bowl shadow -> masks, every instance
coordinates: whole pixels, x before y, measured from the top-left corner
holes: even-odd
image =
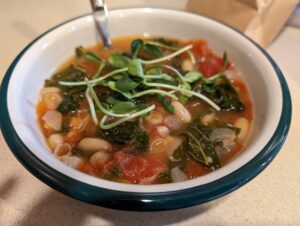
[[[30,209],[24,218],[19,221],[19,225],[31,225],[35,224],[44,225],[81,225],[88,222],[99,223],[107,225],[122,225],[127,226],[141,225],[145,226],[160,225],[166,225],[183,222],[198,215],[198,216],[215,207],[221,202],[223,198],[205,204],[183,209],[158,212],[136,212],[116,210],[96,206],[79,201],[66,196],[55,191],[51,191],[40,199],[38,203]]]

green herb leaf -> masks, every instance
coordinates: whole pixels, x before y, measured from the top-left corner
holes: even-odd
[[[114,81],[109,81],[108,83],[107,81],[107,86],[112,90],[117,92],[121,94],[128,99],[129,99],[131,98],[131,94],[129,92],[125,92],[121,90],[119,90],[116,86],[116,82]]]
[[[200,72],[195,71],[191,71],[187,73],[184,77],[185,81],[189,83],[192,83],[198,80],[203,76]]]
[[[180,94],[182,95],[179,95],[178,99],[179,97],[179,102],[183,104],[184,106],[188,101],[188,97],[184,95]]]
[[[138,59],[133,59],[135,60],[131,60],[128,66],[128,72],[132,75],[142,77],[144,76],[142,64],[140,60]]]
[[[167,111],[168,111],[173,114],[174,112],[174,107],[166,98],[161,95],[157,95],[158,100],[160,101]]]
[[[106,98],[106,102],[111,105],[115,105],[119,103],[122,103],[123,101],[117,99],[111,96],[109,96]]]
[[[133,57],[134,60],[138,55],[140,51],[141,51],[143,47],[143,42],[144,44],[143,40],[139,39],[135,39],[137,40],[133,40],[131,43],[131,50]]]
[[[77,46],[75,50],[76,54],[78,57],[82,57],[86,59],[87,60],[94,62],[99,63],[103,62],[100,58],[93,53],[87,50],[82,46]]]
[[[161,49],[159,47],[149,44],[145,43],[147,44],[144,44],[144,52],[150,55],[155,57],[159,57],[163,56]]]
[[[114,53],[108,58],[108,62],[111,63],[109,64],[116,68],[121,68],[119,69],[127,67],[130,61],[130,58],[129,58],[118,53]]]
[[[211,167],[215,169],[220,167],[220,163],[218,157],[216,153],[216,144],[209,140],[209,135],[212,131],[212,127],[210,127],[200,124],[196,125],[192,125],[188,126],[187,130],[188,148],[188,152],[192,158],[201,164],[206,167]]]
[[[122,78],[116,81],[116,88],[124,92],[128,92],[131,91],[137,87],[140,84],[136,82],[129,78],[129,76],[123,76]]]
[[[158,67],[153,67],[155,68],[151,68],[145,71],[147,72],[144,74],[151,75],[157,75],[162,74],[162,72],[160,68]]]
[[[136,109],[137,111],[141,111],[149,107],[149,105],[145,104],[138,104],[137,106],[136,104]],[[140,116],[142,118],[147,116],[151,113],[149,112],[147,113],[146,113]]]
[[[174,86],[178,86],[176,85],[178,84],[173,81],[161,79],[156,79],[154,80],[153,81],[153,82],[158,83],[170,85]]]
[[[116,104],[111,108],[112,113],[113,112],[119,114],[124,114],[129,113],[135,110],[136,108],[135,104],[131,102],[121,102]]]

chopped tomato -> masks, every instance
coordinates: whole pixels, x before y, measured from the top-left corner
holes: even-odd
[[[214,75],[220,72],[222,68],[223,62],[224,61],[220,58],[215,56],[209,56],[205,57],[204,61],[200,63],[199,67],[198,69],[205,75],[203,76],[209,77]]]
[[[78,127],[81,122],[82,119],[76,116],[72,117],[71,116],[70,122],[69,126],[70,124],[70,126],[73,130],[77,130]]]
[[[92,175],[95,173],[94,169],[90,163],[88,162],[80,164],[77,168],[78,170],[87,174]]]
[[[127,179],[133,183],[137,184],[141,182],[141,180],[146,179],[144,178],[155,177],[159,175],[159,174],[167,169],[166,165],[154,158],[149,156],[139,156],[133,155],[126,153],[123,151],[119,151],[115,153],[113,163],[111,162],[107,165],[117,164],[120,168],[121,174],[123,178]]]
[[[195,178],[206,174],[212,171],[202,166],[198,163],[192,160],[188,160],[186,164],[185,170],[184,170],[186,174],[189,179]]]
[[[74,130],[70,131],[64,138],[64,141],[67,143],[75,145],[76,144],[83,138],[83,134],[82,132],[78,132]]]
[[[209,49],[206,41],[202,40],[192,40],[187,43],[187,44],[191,44],[193,45],[193,49],[192,50],[194,54],[197,58],[209,55],[210,53],[211,55],[211,50]]]
[[[96,63],[85,60],[81,60],[78,62],[78,66],[79,66],[85,69],[89,75],[93,75],[97,72],[98,66],[98,64]]]
[[[39,102],[36,108],[36,112],[38,116],[38,117],[42,117],[48,110],[47,106],[46,106],[45,102],[41,101],[42,102]]]
[[[92,137],[96,136],[99,130],[99,126],[95,124],[94,123],[91,119],[90,121],[86,127],[85,130],[85,135],[88,137]]]
[[[157,132],[157,127],[155,127],[155,128],[151,130],[150,135],[149,133],[150,140],[154,140],[158,138],[159,138],[158,131]]]

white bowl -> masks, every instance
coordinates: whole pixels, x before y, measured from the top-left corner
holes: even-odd
[[[112,10],[110,14],[110,26],[112,37],[131,35],[155,35],[185,39],[199,38],[207,40],[214,52],[221,54],[226,50],[231,60],[242,73],[252,96],[254,108],[254,116],[251,136],[244,151],[235,159],[223,167],[207,175],[188,181],[177,183],[158,185],[132,185],[113,182],[89,176],[66,166],[53,156],[45,142],[36,120],[35,107],[38,101],[38,94],[43,85],[45,79],[52,75],[56,68],[74,53],[74,47],[81,45],[88,46],[101,41],[95,28],[92,16],[88,15],[73,19],[47,31],[30,44],[19,54],[6,73],[1,88],[1,125],[4,137],[15,155],[33,174],[52,187],[75,198],[88,202],[104,206],[121,209],[140,210],[160,210],[178,208],[203,203],[223,195],[241,186],[251,179],[267,166],[279,150],[285,139],[290,124],[291,112],[291,102],[288,88],[281,72],[267,53],[247,37],[231,28],[209,18],[189,13],[164,9],[142,8]]]

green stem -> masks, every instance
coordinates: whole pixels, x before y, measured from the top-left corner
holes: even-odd
[[[99,65],[98,69],[94,76],[93,75],[92,79],[96,79],[100,76],[101,72],[105,66],[105,64],[102,60]]]
[[[170,46],[156,42],[151,41],[147,41],[149,42],[146,42],[146,44],[150,44],[151,45],[156,46],[167,49],[173,50],[177,50],[180,48],[176,47]],[[189,56],[192,63],[193,64],[195,64],[196,61],[194,55],[191,51],[188,50],[187,52]]]
[[[126,72],[128,69],[128,67],[126,67],[124,68],[112,71],[96,79],[90,80],[89,83],[93,83],[91,84],[95,85],[109,77],[119,73]],[[78,82],[72,82],[60,81],[59,83],[60,85],[69,86],[80,86],[88,84],[84,81]]]
[[[149,65],[149,64],[153,64],[165,61],[170,59],[176,56],[193,48],[193,46],[191,45],[187,45],[189,46],[186,46],[166,56],[156,59],[148,61],[144,60],[141,60],[142,64]]]
[[[168,69],[172,71],[179,77],[182,82],[182,83],[186,83],[186,82],[183,76],[178,70],[171,66],[167,65],[160,65],[160,67],[163,67]]]
[[[133,96],[132,94],[132,98],[136,98],[144,95],[158,93],[156,94],[160,94],[164,96],[168,96],[175,100],[179,100],[178,99],[175,95],[173,95],[170,93],[162,90],[156,89],[150,89],[148,90],[142,91],[134,94]]]
[[[109,111],[105,109],[101,103],[100,102],[91,84],[90,85],[90,81],[87,81],[86,84],[87,85],[91,96],[94,100],[96,104],[96,105],[100,110],[102,112],[106,115],[108,115],[114,117],[125,117],[130,115],[130,113],[122,114],[116,114]]]
[[[100,123],[100,127],[103,129],[109,129],[119,125],[134,118],[138,117],[151,111],[154,109],[155,109],[155,105],[151,105],[151,106],[147,108],[140,111],[134,113],[126,117],[124,117],[116,121],[109,124],[105,124],[107,117],[107,115],[103,116]]]
[[[195,96],[203,100],[204,101],[216,110],[219,111],[220,111],[220,107],[217,105],[215,103],[205,96],[199,93],[189,90],[185,89],[175,86],[165,84],[157,83],[150,83],[144,82],[145,85],[155,87],[160,87],[175,90],[182,92],[183,94],[187,94]]]
[[[98,125],[98,121],[96,113],[95,108],[92,97],[91,97],[89,93],[89,89],[87,89],[85,93],[85,95],[87,99],[90,109],[92,118],[95,124]]]

